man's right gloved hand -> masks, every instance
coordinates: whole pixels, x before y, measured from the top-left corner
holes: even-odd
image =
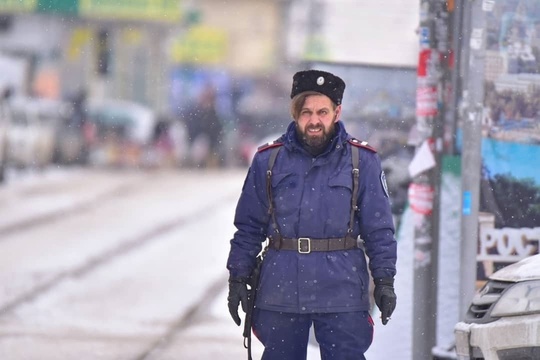
[[[228,305],[229,311],[234,321],[238,326],[241,324],[241,320],[238,314],[238,307],[241,302],[243,312],[247,312],[248,304],[248,299],[247,278],[234,278],[230,277],[229,282]]]
[[[397,297],[394,291],[394,287],[393,286],[394,282],[394,278],[379,278],[374,280],[375,287],[374,294],[375,302],[381,313],[381,320],[383,325],[386,325],[392,314],[396,306]]]

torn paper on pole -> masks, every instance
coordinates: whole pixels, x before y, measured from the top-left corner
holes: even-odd
[[[420,147],[413,158],[408,168],[411,178],[415,177],[421,173],[435,167],[436,163],[435,158],[430,148],[428,140],[425,140]]]

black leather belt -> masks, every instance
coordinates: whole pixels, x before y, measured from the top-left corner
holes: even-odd
[[[304,238],[291,238],[271,239],[269,244],[271,248],[278,250],[289,250],[298,251],[299,253],[306,254],[313,252],[329,251],[346,250],[358,248],[358,244],[356,239],[351,237],[319,239],[320,238],[315,239],[303,237]]]

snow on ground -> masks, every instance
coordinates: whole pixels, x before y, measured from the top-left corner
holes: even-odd
[[[460,218],[461,178],[456,175],[449,173],[445,173],[442,179],[441,188],[441,209],[445,210],[441,212],[440,227],[439,264],[438,271],[438,286],[439,290],[438,299],[438,303],[437,346],[448,350],[454,342],[454,325],[460,320],[459,315],[460,264],[460,235],[461,237]],[[474,278],[470,281],[475,282]],[[470,275],[474,277],[475,274]]]

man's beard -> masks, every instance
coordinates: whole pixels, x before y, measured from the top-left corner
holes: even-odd
[[[333,123],[328,130],[321,125],[315,125],[306,127],[305,131],[301,130],[297,122],[296,127],[296,132],[299,139],[306,149],[310,153],[315,156],[321,154],[328,146],[331,141],[335,135],[335,123]],[[318,129],[319,127],[322,131],[322,134],[315,136],[309,135],[308,129]]]

